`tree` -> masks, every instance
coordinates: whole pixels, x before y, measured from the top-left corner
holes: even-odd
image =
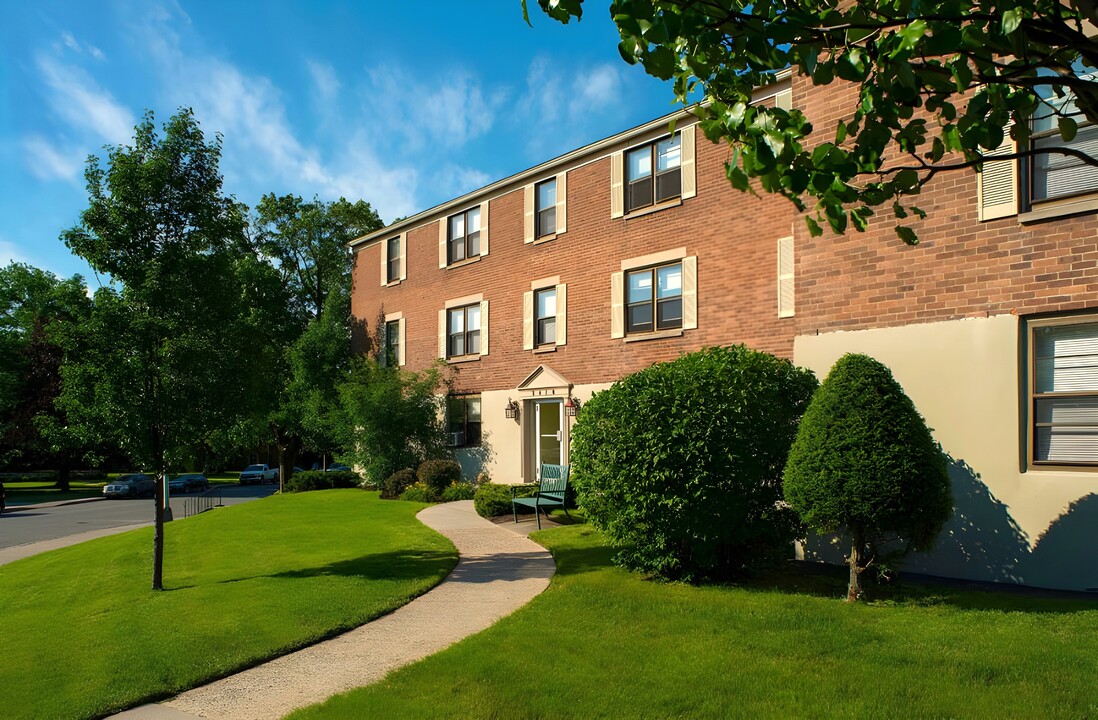
[[[254,254],[268,263],[281,281],[285,303],[267,316],[272,336],[282,337],[284,351],[272,359],[271,382],[273,403],[266,422],[279,448],[280,478],[284,479],[302,445],[327,454],[338,447],[336,386],[349,372],[352,321],[350,309],[351,259],[346,246],[350,241],[384,226],[376,212],[365,201],[350,202],[343,198],[331,203],[315,198],[307,203],[297,196],[264,195],[253,217]]]
[[[842,531],[850,536],[848,601],[856,601],[861,594],[860,575],[870,564],[881,559],[885,545],[900,544],[898,554],[931,549],[939,531],[952,512],[952,494],[945,460],[920,414],[886,366],[866,355],[848,354],[839,359],[814,396],[803,417],[785,469],[784,486],[786,499],[812,529],[824,533]]]
[[[886,204],[897,219],[925,214],[910,201],[940,173],[978,169],[986,162],[1003,162],[1037,154],[1061,154],[1095,167],[1098,160],[1075,148],[1043,142],[1040,149],[1029,144],[1033,122],[1056,127],[1063,142],[1071,143],[1081,122],[1098,123],[1098,84],[1090,78],[1098,64],[1098,5],[1092,0],[938,0],[772,1],[734,0],[612,0],[609,9],[620,34],[619,52],[628,63],[640,63],[650,75],[674,82],[674,95],[682,104],[694,103],[700,90],[706,101],[693,107],[709,140],[727,142],[732,151],[725,171],[736,189],[781,194],[803,211],[811,234],[820,235],[824,221],[840,235],[849,227],[863,232],[876,208]],[[751,102],[754,88],[775,83],[776,73],[788,68],[819,86],[843,82],[849,89],[849,109],[834,126],[815,127],[801,110],[765,107]],[[545,13],[562,22],[581,17],[583,0],[537,0]],[[1001,146],[1007,125],[1021,151],[988,154]],[[895,231],[907,243],[918,241],[910,226],[898,224]]]
[[[261,395],[250,368],[256,336],[248,322],[247,303],[239,284],[237,258],[243,243],[245,223],[243,208],[222,193],[220,136],[207,142],[191,110],[181,110],[163,125],[163,136],[158,135],[151,111],[135,129],[134,145],[109,148],[106,168],[92,155],[85,171],[90,206],[81,214],[81,224],[63,233],[64,242],[98,272],[110,275],[113,284],[96,291],[92,315],[69,339],[84,352],[63,367],[62,405],[88,436],[110,435],[132,459],[157,474],[152,588],[163,589],[164,471],[173,456],[204,442],[215,432],[233,427]]]
[[[809,371],[796,368],[790,362],[740,345],[728,348],[708,348],[621,378],[610,388],[595,394],[583,407],[571,438],[572,481],[587,518],[619,549],[618,561],[628,566],[675,579],[723,579],[791,553],[800,525],[795,515],[781,501],[781,471],[800,417],[818,383]]]
[[[446,428],[443,417],[443,395],[438,394],[443,381],[436,367],[417,373],[379,364],[373,358],[355,358],[348,379],[338,387],[341,412],[339,434],[345,449],[344,456],[356,466],[363,469],[368,480],[380,487],[383,481],[398,470],[418,467],[423,460],[445,457],[447,445]]]
[[[78,275],[63,280],[46,271],[23,264],[13,263],[0,270],[0,456],[5,464],[16,462],[24,466],[52,466],[58,470],[58,487],[64,491],[69,489],[69,473],[73,466],[88,459],[90,448],[69,433],[64,413],[56,404],[61,385],[60,370],[62,352],[57,338],[66,331],[64,326],[84,321],[90,313],[91,301],[86,293],[83,278]]]

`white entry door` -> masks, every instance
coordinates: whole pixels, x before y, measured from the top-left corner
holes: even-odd
[[[559,399],[553,400],[539,400],[535,402],[535,440],[536,444],[535,459],[536,463],[535,472],[540,472],[541,464],[562,464],[563,416],[563,402]]]

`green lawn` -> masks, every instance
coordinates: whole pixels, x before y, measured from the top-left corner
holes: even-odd
[[[702,587],[652,582],[608,564],[610,553],[591,529],[577,525],[535,535],[555,556],[559,569],[549,589],[528,606],[484,632],[394,674],[380,684],[354,691],[290,716],[294,719],[454,717],[501,718],[683,717],[700,718],[1058,718],[1098,717],[1098,602],[1025,598],[1010,595],[909,587],[885,600],[852,606],[842,603],[842,577],[794,571],[746,586]]]
[[[424,505],[377,499],[377,494],[356,490],[336,490],[271,497],[170,523],[166,527],[165,592],[150,591],[152,531],[147,528],[97,540],[0,566],[0,716],[7,718],[91,718],[167,696],[364,623],[403,604],[440,582],[457,561],[451,542],[422,525],[413,517]]]
[[[70,491],[62,491],[56,488],[54,480],[34,480],[25,482],[17,482],[5,481],[6,502],[8,506],[42,503],[101,496],[105,481],[70,481]]]

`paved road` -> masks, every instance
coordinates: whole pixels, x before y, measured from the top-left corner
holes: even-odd
[[[151,524],[153,519],[153,503],[151,499],[106,500],[46,508],[22,510],[12,506],[0,516],[0,549],[116,528],[127,528]],[[277,485],[223,486],[221,490],[223,504],[232,505],[271,495],[277,490]],[[172,514],[177,518],[184,518],[184,505],[187,495],[178,495],[171,498]]]

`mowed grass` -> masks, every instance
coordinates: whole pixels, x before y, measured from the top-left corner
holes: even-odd
[[[55,482],[51,480],[34,480],[36,481],[19,482],[5,481],[6,503],[10,507],[26,504],[60,501],[102,496],[102,491],[105,481],[70,481],[70,490],[64,491],[57,488]]]
[[[422,504],[378,500],[377,494],[352,489],[274,496],[166,525],[165,592],[151,591],[152,529],[147,528],[101,539],[0,566],[0,716],[7,718],[92,718],[167,696],[359,625],[408,602],[442,580],[458,560],[453,544],[414,519]]]
[[[590,528],[573,525],[533,536],[553,552],[559,569],[548,590],[523,609],[484,632],[372,685],[292,714],[293,720],[444,717],[475,718],[1058,718],[1098,717],[1098,602],[1053,600],[915,587],[892,599],[853,606],[841,602],[842,585],[807,573],[776,579],[786,590],[752,586],[694,587],[648,581],[609,564],[610,552]],[[790,590],[790,582],[803,583],[814,590]],[[814,591],[834,583],[824,596]]]

